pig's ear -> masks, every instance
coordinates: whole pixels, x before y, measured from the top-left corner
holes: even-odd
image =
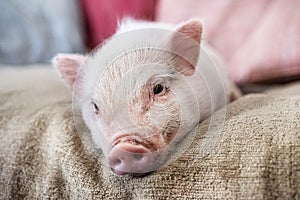
[[[80,67],[86,60],[86,56],[77,54],[58,54],[52,59],[52,63],[60,73],[62,77],[67,83],[70,88],[73,89],[74,83],[75,83],[77,74]]]
[[[176,61],[176,65],[175,69],[184,75],[190,76],[191,75],[195,72],[195,68],[197,64],[197,62],[199,58],[200,49],[200,45],[202,33],[202,26],[201,22],[197,19],[192,19],[180,25],[172,35],[171,38],[171,49],[176,55],[175,57]]]

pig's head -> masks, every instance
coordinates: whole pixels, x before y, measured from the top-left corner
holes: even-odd
[[[177,26],[173,31],[166,34],[156,33],[158,28],[119,32],[89,56],[80,55],[60,54],[53,59],[53,63],[79,99],[83,118],[91,132],[93,140],[102,150],[112,171],[118,175],[129,174],[140,175],[155,170],[167,161],[166,153],[197,125],[200,119],[199,101],[198,96],[192,88],[196,84],[201,84],[200,76],[196,74],[196,67],[199,56],[202,27],[200,22],[195,19]],[[206,88],[202,88],[203,94],[207,94]]]

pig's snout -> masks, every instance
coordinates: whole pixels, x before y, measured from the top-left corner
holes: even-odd
[[[149,167],[151,167],[154,161],[153,155],[152,154],[150,150],[141,145],[136,145],[128,143],[119,143],[118,145],[114,146],[110,153],[109,152],[108,161],[112,171],[116,174],[119,175],[131,174],[139,176],[143,175],[149,172]]]

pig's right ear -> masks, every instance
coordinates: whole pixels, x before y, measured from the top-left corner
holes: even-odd
[[[176,54],[175,61],[177,65],[175,69],[181,73],[181,74],[189,76],[193,74],[199,58],[201,38],[202,34],[202,23],[197,19],[192,19],[178,26],[174,33],[172,35],[170,45],[171,43],[171,48],[172,52]]]
[[[52,63],[54,67],[58,70],[62,77],[66,82],[71,89],[73,89],[74,83],[75,83],[77,74],[80,67],[86,60],[86,56],[77,54],[58,54],[52,59]]]

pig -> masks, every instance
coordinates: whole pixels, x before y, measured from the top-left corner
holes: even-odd
[[[226,64],[218,54],[202,40],[202,22],[197,19],[192,19],[177,25],[172,25],[155,22],[138,21],[133,19],[126,19],[119,24],[116,33],[110,38],[88,55],[70,54],[59,54],[53,58],[53,64],[58,70],[62,77],[78,99],[83,119],[90,132],[93,141],[97,147],[101,148],[107,164],[116,175],[126,175],[141,176],[158,169],[166,164],[175,149],[180,147],[181,141],[185,139],[200,122],[207,118],[215,111],[223,107],[229,102],[232,95],[237,93],[225,70]]]

